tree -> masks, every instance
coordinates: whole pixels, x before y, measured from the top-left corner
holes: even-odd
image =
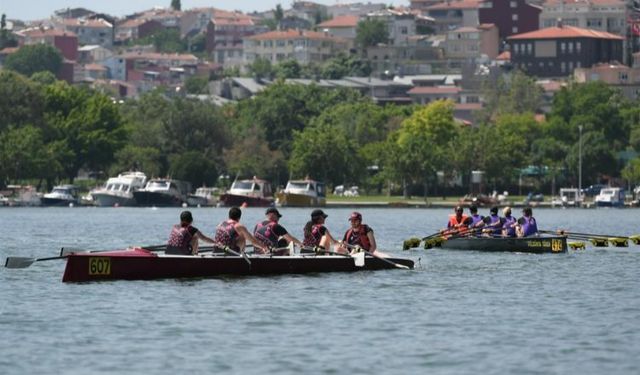
[[[286,166],[284,158],[282,154],[279,150],[270,150],[264,136],[263,131],[260,127],[254,126],[250,130],[243,134],[237,134],[231,147],[225,154],[224,159],[227,166],[227,170],[234,176],[258,176],[266,178],[277,177],[279,172]]]
[[[187,93],[192,94],[206,94],[208,91],[208,85],[209,81],[206,77],[196,76],[190,76],[185,81],[185,88]]]
[[[535,80],[520,71],[517,70],[510,75],[501,75],[495,82],[490,80],[485,82],[483,95],[486,101],[481,117],[484,122],[490,121],[503,114],[538,113],[542,105],[542,98],[543,92],[541,87],[536,84]]]
[[[171,3],[171,8],[176,11],[180,11],[181,9],[181,1],[179,0],[172,0]]]
[[[195,186],[214,185],[218,176],[216,162],[208,158],[199,151],[189,151],[178,155],[172,155],[169,160],[170,167],[169,174],[174,178],[185,181],[189,181]]]
[[[255,79],[260,79],[264,78],[271,79],[273,72],[272,65],[270,61],[264,58],[256,58],[249,66],[248,68],[251,73]]]
[[[300,78],[302,69],[300,65],[297,61],[293,59],[288,60],[284,61],[275,66],[274,71],[275,69],[275,75],[277,78],[284,79]]]
[[[158,148],[148,147],[142,147],[129,143],[122,149],[117,152],[115,156],[115,160],[110,169],[110,175],[116,175],[122,171],[135,170],[144,171],[148,177],[156,177],[164,175],[163,170],[163,166],[161,152]]]
[[[12,125],[17,127],[29,124],[39,126],[43,125],[42,112],[44,98],[42,90],[33,82],[23,76],[11,71],[5,70],[0,70],[0,114],[0,133]]]
[[[640,157],[637,157],[629,162],[622,170],[622,177],[628,181],[630,185],[636,185],[640,183]]]
[[[0,20],[0,50],[9,47],[17,47],[18,44],[17,41],[6,28],[6,15],[2,13]]]
[[[273,9],[274,16],[275,22],[276,20],[276,25],[280,26],[280,23],[284,17],[284,12],[282,7],[281,4],[277,4],[274,10]]]
[[[48,71],[54,74],[58,73],[63,61],[61,53],[55,48],[46,44],[23,45],[19,50],[7,57],[5,61],[5,68],[18,72],[28,77],[35,73],[43,71]]]
[[[424,186],[424,193],[426,198],[429,182],[435,178],[437,170],[451,170],[452,162],[449,156],[458,131],[453,119],[453,103],[449,101],[435,101],[425,107],[417,110],[403,122],[401,127],[393,137],[394,143],[391,154],[396,160],[391,161],[390,165],[398,169],[398,173],[404,181],[422,182]],[[404,195],[408,196],[406,189]]]
[[[372,71],[371,65],[367,61],[343,54],[337,56],[328,60],[323,66],[322,73],[323,78],[328,79],[340,79],[346,76],[356,76],[361,77],[370,75]]]
[[[41,129],[29,125],[24,127],[12,128],[0,133],[0,185],[4,185],[6,181],[17,181],[30,178],[37,179],[43,177],[48,161]]]
[[[321,122],[307,127],[303,131],[294,133],[293,147],[289,163],[291,177],[298,176],[298,177],[307,176],[335,185],[355,182],[364,170],[364,164],[358,156],[355,142],[348,138],[344,130],[336,126]]]
[[[59,160],[69,180],[73,181],[79,169],[85,166],[94,170],[105,170],[113,160],[115,152],[124,146],[127,135],[118,109],[111,99],[102,94],[70,86],[64,82],[60,81],[45,88],[45,103],[44,108],[47,125],[53,129],[53,140],[62,142],[63,146],[70,153],[63,153],[64,160]]]
[[[389,38],[388,28],[384,21],[377,19],[368,19],[359,22],[356,31],[356,43],[362,48],[374,46],[380,43],[387,43]]]

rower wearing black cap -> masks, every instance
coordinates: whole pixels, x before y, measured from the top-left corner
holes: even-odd
[[[290,242],[302,246],[302,243],[297,239],[289,234],[285,228],[278,223],[279,220],[282,216],[276,208],[271,207],[266,210],[266,219],[255,226],[254,232],[254,236],[267,247],[271,249],[287,247]],[[275,255],[285,255],[289,251],[285,250],[276,252],[271,251]]]
[[[325,220],[328,216],[320,209],[312,210],[311,216],[311,220],[307,222],[303,230],[304,236],[303,245],[308,247],[319,248],[322,250],[330,250],[332,243],[337,242],[331,235],[326,227],[324,226]]]

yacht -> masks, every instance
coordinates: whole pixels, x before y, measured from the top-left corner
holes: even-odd
[[[150,179],[146,184],[144,188],[133,192],[134,198],[138,206],[181,206],[187,203],[187,197],[191,189],[190,183],[182,181],[170,179]]]
[[[237,180],[233,182],[230,188],[226,193],[221,195],[219,199],[225,206],[260,207],[265,207],[272,206],[274,202],[272,189],[270,183],[264,180],[254,177],[253,179],[243,180]]]
[[[602,189],[598,195],[594,199],[596,206],[601,207],[620,207],[624,205],[625,195],[625,190],[621,188],[615,187],[608,187]]]
[[[276,195],[276,204],[282,206],[295,206],[299,207],[322,206],[326,206],[326,189],[324,183],[308,179],[303,180],[290,180],[283,191],[278,192]]]
[[[215,206],[217,202],[217,197],[213,194],[218,191],[218,188],[208,187],[199,187],[194,194],[189,194],[187,200],[188,205],[191,206],[201,207],[208,206]]]
[[[120,206],[133,206],[137,204],[133,194],[137,190],[144,188],[147,178],[143,172],[135,172],[125,172],[120,174],[116,177],[109,178],[104,186],[94,190],[90,193],[94,202],[98,206],[105,206],[109,207]]]
[[[43,195],[41,199],[41,205],[46,206],[70,206],[79,205],[80,201],[77,187],[73,185],[58,185],[60,186],[55,186],[51,192]]]

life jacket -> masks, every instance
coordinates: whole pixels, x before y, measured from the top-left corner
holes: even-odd
[[[504,222],[502,227],[505,231],[505,236],[508,237],[515,237],[516,235],[515,227],[513,226],[517,221],[514,216],[509,216],[504,218]]]
[[[370,230],[369,226],[365,224],[361,224],[356,231],[352,227],[346,232],[343,240],[348,244],[355,246],[359,246],[368,251],[372,247],[367,234]]]
[[[233,250],[240,250],[237,245],[236,241],[239,236],[238,232],[236,231],[235,226],[238,222],[234,220],[229,219],[220,223],[217,227],[214,239],[216,243],[222,246],[226,246]]]
[[[464,214],[461,217],[459,222],[455,214],[453,214],[449,216],[448,228],[452,228],[461,227],[464,222],[468,219],[468,216]]]
[[[522,218],[524,222],[522,225],[523,236],[525,237],[533,235],[537,233],[538,231],[537,224],[535,218],[531,217],[522,217]]]
[[[170,234],[167,246],[175,249],[185,254],[189,254],[192,250],[191,243],[193,236],[190,231],[191,227],[190,225],[183,227],[180,225],[174,225]]]
[[[325,227],[321,224],[314,224],[311,229],[310,233],[305,233],[304,239],[303,241],[303,245],[306,246],[312,247],[319,246],[322,238],[322,228]]]
[[[480,215],[476,214],[471,216],[472,221],[471,225],[474,226],[478,223],[483,221],[484,217]]]
[[[254,236],[261,242],[266,246],[273,248],[277,247],[278,243],[278,236],[274,233],[274,228],[278,223],[274,221],[266,220],[257,224],[254,230]]]
[[[468,227],[464,224],[468,219],[468,215],[463,214],[458,222],[457,215],[453,214],[449,216],[449,221],[447,225],[450,230],[446,237],[453,235],[465,235],[468,231]]]
[[[497,224],[501,222],[501,218],[497,215],[491,215],[487,217],[491,220],[490,221],[487,226],[489,226],[492,230],[490,234],[492,235],[490,236],[500,236],[501,234],[502,225]]]

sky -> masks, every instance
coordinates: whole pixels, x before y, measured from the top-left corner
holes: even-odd
[[[31,20],[49,18],[55,10],[71,7],[83,7],[95,11],[117,16],[121,16],[157,6],[168,7],[172,0],[49,0],[0,0],[0,14],[6,14],[8,19]],[[260,11],[271,9],[280,3],[284,9],[288,9],[293,2],[292,0],[182,0],[182,9],[197,7],[214,7],[227,10],[239,10],[246,12],[255,10]],[[315,2],[327,5],[332,5],[338,3],[367,2],[397,5],[408,5],[410,0],[355,0],[351,1],[339,0],[315,0]]]

